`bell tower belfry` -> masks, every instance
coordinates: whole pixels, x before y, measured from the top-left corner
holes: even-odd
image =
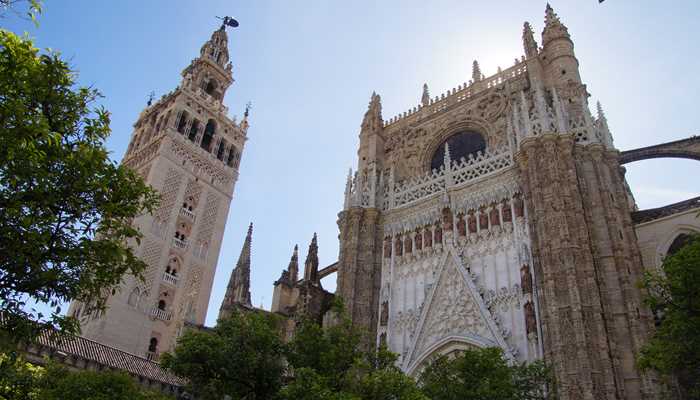
[[[73,303],[69,312],[80,318],[83,335],[101,343],[152,359],[157,359],[160,353],[171,349],[185,324],[204,324],[223,235],[248,129],[248,109],[240,121],[228,116],[228,108],[222,103],[226,92],[234,81],[228,48],[227,26],[234,27],[239,23],[227,16],[223,23],[202,46],[199,54],[183,71],[180,85],[145,108],[136,121],[129,146],[122,163],[130,167],[160,193],[161,201],[154,214],[137,217],[132,224],[144,234],[140,243],[133,243],[135,254],[148,264],[143,281],[131,276],[125,277],[120,289],[108,301],[108,308],[103,315],[81,315],[82,304]]]

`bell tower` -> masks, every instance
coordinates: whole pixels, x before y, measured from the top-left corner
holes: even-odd
[[[160,193],[161,201],[154,214],[137,217],[132,224],[144,235],[139,243],[132,243],[136,255],[148,264],[143,281],[131,276],[125,277],[120,289],[108,301],[108,308],[103,315],[81,315],[82,304],[73,303],[69,312],[80,318],[83,335],[98,342],[151,359],[157,359],[161,352],[171,349],[185,324],[204,324],[223,235],[248,129],[248,109],[240,121],[228,116],[228,108],[222,103],[226,92],[234,81],[228,48],[227,27],[236,27],[239,23],[227,16],[221,25],[202,46],[199,54],[183,71],[180,85],[145,108],[136,121],[129,146],[122,163],[133,169]]]

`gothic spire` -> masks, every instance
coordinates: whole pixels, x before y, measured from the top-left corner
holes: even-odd
[[[289,274],[292,285],[298,281],[298,245],[295,245],[288,267]]]
[[[597,112],[596,126],[598,130],[604,145],[605,145],[609,148],[614,148],[612,135],[609,128],[607,119],[605,115],[600,101],[596,102]]]
[[[422,106],[426,106],[429,105],[430,100],[430,96],[428,87],[427,83],[424,83],[423,88],[422,96],[421,100]]]
[[[545,26],[542,35],[542,41],[544,46],[551,41],[558,38],[563,38],[570,39],[567,27],[563,24],[561,22],[558,15],[554,11],[548,2],[547,4],[545,15]]]
[[[223,310],[230,307],[235,304],[241,304],[249,307],[252,306],[251,300],[250,287],[251,250],[252,233],[254,224],[250,223],[246,237],[238,260],[236,266],[232,272],[221,308]]]
[[[370,101],[367,112],[365,114],[362,124],[361,128],[362,132],[374,132],[382,129],[383,125],[383,120],[381,112],[382,109],[381,104],[381,97],[373,91]]]
[[[538,45],[534,37],[534,33],[531,26],[529,22],[525,22],[523,29],[523,43],[525,54],[527,58],[535,57],[538,52]]]
[[[305,263],[304,280],[311,283],[315,284],[319,284],[318,271],[319,262],[318,257],[318,253],[317,236],[315,232],[312,239],[310,244]]]
[[[479,64],[477,60],[473,60],[472,71],[472,78],[473,82],[477,82],[481,80],[483,75],[482,74]]]
[[[601,104],[600,101],[597,101],[596,105],[597,111],[597,119],[599,120],[603,120],[607,121],[606,117],[605,115]]]

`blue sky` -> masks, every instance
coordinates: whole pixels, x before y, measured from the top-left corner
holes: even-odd
[[[341,209],[347,168],[355,165],[360,122],[373,89],[381,95],[385,119],[419,104],[422,83],[427,83],[435,96],[471,78],[471,62],[477,58],[485,75],[494,74],[498,66],[507,67],[523,53],[521,41],[522,23],[530,20],[538,38],[543,26],[545,2],[528,0],[494,1],[435,0],[431,1],[333,1],[211,0],[113,1],[46,0],[39,27],[10,15],[0,22],[3,27],[19,33],[27,31],[39,47],[60,50],[79,73],[79,83],[99,88],[105,96],[101,103],[111,111],[113,133],[107,144],[115,161],[120,160],[128,144],[132,126],[152,90],[159,96],[178,86],[181,72],[219,23],[213,16],[232,15],[241,25],[230,33],[230,49],[236,81],[225,96],[231,115],[241,115],[247,102],[252,101],[251,125],[228,221],[206,323],[214,324],[229,274],[237,259],[249,221],[254,221],[252,288],[253,303],[270,307],[273,282],[287,264],[294,244],[299,242],[302,263],[313,232],[318,232],[322,266],[337,260],[337,214]],[[700,114],[696,105],[700,82],[698,49],[700,1],[634,1],[556,0],[550,2],[572,34],[582,77],[594,101],[602,101],[617,147],[622,150],[700,134]],[[627,178],[641,208],[656,207],[697,195],[700,164],[687,160],[650,160],[629,165]],[[323,284],[332,290],[334,277]]]

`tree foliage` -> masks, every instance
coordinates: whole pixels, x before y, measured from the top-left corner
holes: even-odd
[[[397,356],[382,345],[376,350],[362,342],[363,336],[344,315],[340,305],[336,305],[335,315],[339,316],[338,321],[330,326],[321,327],[316,321],[302,318],[296,322],[295,333],[290,342],[284,344],[279,341],[280,333],[273,317],[258,313],[239,313],[226,320],[221,320],[215,329],[204,331],[191,331],[182,336],[172,354],[163,355],[163,365],[178,375],[189,380],[189,391],[198,398],[219,400],[226,394],[233,400],[436,400],[491,400],[545,400],[544,388],[549,381],[549,372],[540,361],[529,365],[510,366],[504,359],[502,351],[495,348],[467,351],[454,359],[440,358],[426,369],[422,376],[420,385],[397,366]]]
[[[696,235],[690,238],[689,242],[675,253],[664,259],[661,271],[646,271],[641,285],[647,289],[646,303],[661,316],[661,323],[649,341],[643,348],[638,358],[638,364],[643,369],[657,371],[668,380],[675,376],[685,399],[700,399],[700,236]]]
[[[550,375],[546,367],[541,362],[512,366],[504,359],[502,350],[498,348],[468,349],[453,357],[442,356],[435,359],[422,373],[420,379],[420,385],[426,395],[433,400],[533,400],[546,398],[544,388],[549,382]]]
[[[344,317],[341,304],[336,304],[335,313],[340,316],[340,322],[330,327],[322,328],[315,321],[303,320],[298,324],[294,337],[287,346],[286,357],[289,363],[291,379],[279,394],[282,399],[379,400],[403,399],[410,400],[428,400],[418,388],[414,380],[403,373],[396,365],[396,356],[383,346],[377,351],[363,349],[362,334]]]
[[[220,400],[225,394],[234,399],[261,400],[274,398],[282,384],[284,370],[283,357],[283,345],[280,338],[278,321],[274,316],[258,313],[233,313],[229,318],[220,320],[214,329],[202,331],[190,330],[179,339],[173,354],[163,354],[162,365],[176,374],[189,380],[188,391],[200,399]]]
[[[120,282],[124,274],[139,275],[146,265],[133,254],[127,242],[139,240],[141,234],[130,224],[134,217],[153,210],[157,200],[157,194],[134,172],[111,161],[104,144],[110,132],[108,111],[93,104],[101,94],[95,89],[75,86],[76,75],[56,52],[40,53],[29,40],[0,29],[0,175],[0,311],[3,316],[3,332],[11,339],[33,337],[41,325],[28,322],[45,319],[39,312],[25,310],[28,298],[53,306],[49,322],[73,334],[77,329],[76,320],[61,315],[60,303],[76,300],[88,304],[96,311],[102,310],[107,296]]]
[[[123,372],[117,371],[80,371],[74,372],[54,363],[49,362],[47,367],[35,366],[18,357],[12,357],[6,354],[0,354],[0,400],[166,400],[174,398],[157,392],[147,390],[138,385],[133,378]]]
[[[3,17],[9,13],[28,18],[36,23],[36,18],[42,11],[42,0],[0,0],[0,17]]]

